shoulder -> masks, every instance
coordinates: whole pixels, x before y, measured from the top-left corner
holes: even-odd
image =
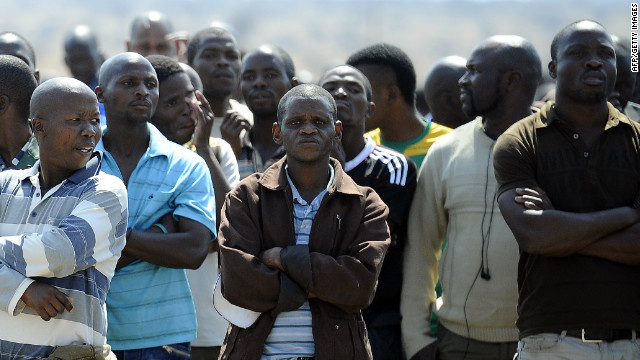
[[[417,172],[416,164],[411,159],[396,151],[388,148],[381,145],[377,145],[367,158],[371,164],[366,172],[380,176],[382,173],[388,176],[391,183],[404,186],[406,183],[406,179]]]

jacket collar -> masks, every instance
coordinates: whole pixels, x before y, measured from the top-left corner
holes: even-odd
[[[287,156],[285,156],[267,169],[259,176],[258,183],[262,186],[271,190],[282,190],[289,186],[289,185],[285,168]],[[362,193],[355,182],[345,173],[337,160],[330,158],[330,165],[334,168],[335,176],[333,183],[328,189],[328,193],[338,192],[346,194],[357,195],[361,195]]]

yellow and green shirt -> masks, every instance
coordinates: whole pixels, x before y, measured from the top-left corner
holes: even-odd
[[[365,134],[372,138],[376,144],[385,146],[403,154],[411,158],[416,164],[419,169],[428,150],[435,141],[452,131],[452,129],[442,125],[432,122],[430,118],[424,118],[426,123],[426,127],[420,135],[413,139],[401,142],[396,142],[384,140],[381,135],[379,127]]]

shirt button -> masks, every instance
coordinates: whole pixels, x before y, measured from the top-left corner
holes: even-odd
[[[586,159],[589,155],[589,153],[588,152],[584,152],[584,156]]]
[[[36,212],[32,212],[31,216],[34,217],[36,217],[37,213],[36,215]]]
[[[36,197],[40,197],[40,193],[36,193]]]
[[[335,325],[335,329],[338,330],[339,330],[339,325]]]
[[[575,133],[573,134],[573,138],[577,140],[578,138],[579,140],[579,134]]]

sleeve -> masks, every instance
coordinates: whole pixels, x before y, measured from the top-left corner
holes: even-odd
[[[53,277],[62,278],[93,266],[110,279],[113,275],[117,261],[125,244],[128,212],[126,188],[119,179],[113,178],[113,184],[105,186],[97,182],[96,187],[84,192],[77,205],[56,227],[46,227],[43,233],[29,233],[13,236],[0,237],[0,280],[0,293],[0,308],[10,310],[26,289],[24,278],[39,277]]]
[[[444,205],[447,194],[446,182],[442,180],[446,155],[436,143],[427,154],[419,172],[416,192],[408,215],[408,231],[407,242],[404,253],[403,274],[404,279],[401,295],[402,332],[404,345],[409,358],[425,346],[436,340],[430,336],[430,328],[431,310],[436,300],[435,286],[438,280],[438,265],[447,228],[448,218]]]
[[[212,239],[215,238],[217,232],[215,214],[215,198],[210,173],[203,159],[193,153],[189,153],[188,163],[181,172],[185,176],[178,178],[180,183],[177,189],[173,200],[175,208],[173,212],[174,217],[180,216],[188,218],[198,222],[205,226],[211,231]]]
[[[536,180],[536,166],[534,144],[532,137],[527,135],[522,126],[516,126],[514,125],[499,137],[493,149],[495,174],[499,187],[498,196],[508,190],[518,187],[532,187],[537,186]],[[522,125],[522,122],[528,120],[523,120],[516,125]]]
[[[345,253],[334,256],[313,251],[309,253],[311,272],[311,283],[308,292],[312,292],[320,299],[340,308],[346,312],[355,313],[368,306],[372,301],[385,254],[390,244],[390,236],[386,220],[388,215],[388,208],[373,189],[367,188],[361,188],[365,191],[364,208],[359,223],[355,224],[344,223],[338,226],[355,229],[353,238],[342,238],[350,242]],[[304,271],[290,273],[298,284],[302,280],[296,279]],[[285,255],[282,260],[284,266],[288,261]],[[292,270],[297,267],[291,266]]]
[[[232,188],[236,186],[240,179],[238,165],[235,155],[229,143],[222,139],[218,139],[217,146],[219,146],[220,152],[220,164],[227,181]]]
[[[260,224],[261,218],[260,214],[255,214],[256,208],[249,205],[259,202],[258,195],[250,189],[252,185],[246,185],[253,181],[257,181],[257,175],[253,174],[227,195],[222,211],[218,241],[220,248],[222,285],[222,294],[232,304],[251,310],[261,312],[269,311],[276,308],[278,304],[289,299],[280,296],[281,288],[281,275],[286,275],[278,269],[267,266],[259,259],[259,255],[262,250],[262,233]],[[290,291],[306,298],[306,294],[301,287],[292,287]],[[289,280],[287,284],[294,285]]]

